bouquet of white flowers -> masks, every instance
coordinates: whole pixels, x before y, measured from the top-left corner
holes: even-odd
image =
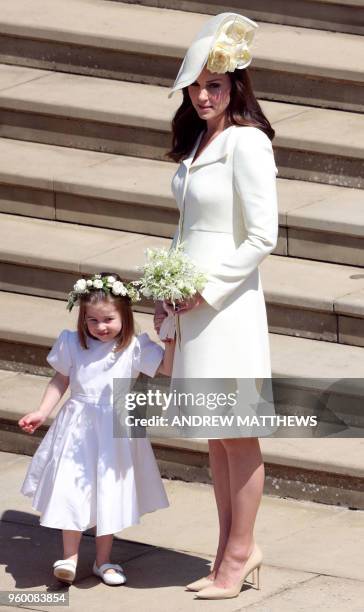
[[[192,298],[196,293],[202,291],[207,280],[207,276],[203,272],[199,271],[193,261],[183,251],[183,244],[178,244],[175,249],[169,251],[165,249],[147,249],[146,253],[147,257],[147,261],[140,269],[144,275],[139,280],[134,283],[145,297],[150,297],[155,301],[159,300],[167,302],[175,306],[176,301],[184,300]],[[160,337],[164,339],[174,337],[174,315],[169,314],[165,321],[160,333]]]

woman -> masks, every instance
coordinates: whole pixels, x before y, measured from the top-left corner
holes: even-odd
[[[266,312],[258,265],[275,248],[278,228],[276,192],[276,169],[271,143],[274,132],[254,96],[246,68],[251,62],[250,47],[257,24],[235,13],[223,13],[208,20],[188,50],[172,91],[183,88],[183,100],[172,121],[173,147],[169,154],[170,158],[181,162],[171,184],[180,210],[180,222],[172,244],[183,243],[185,251],[208,276],[208,281],[203,291],[188,302],[180,302],[175,308],[178,315],[181,338],[175,352],[172,378],[220,378],[242,380],[270,379],[271,372]],[[238,596],[246,575],[256,569],[258,574],[263,556],[253,537],[254,525],[263,490],[265,472],[257,435],[270,435],[276,427],[252,427],[232,438],[209,439],[209,455],[219,519],[220,534],[215,562],[210,575],[187,586],[196,592],[198,598],[215,599]],[[162,303],[157,303],[154,321],[158,331],[165,315]],[[257,413],[241,396],[241,404],[248,414]]]

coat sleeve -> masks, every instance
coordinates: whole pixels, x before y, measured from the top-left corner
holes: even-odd
[[[170,251],[174,250],[176,248],[179,236],[179,225],[178,225],[176,230],[175,231],[172,241],[170,245],[169,250]]]
[[[238,198],[242,213],[246,232],[246,237],[234,253],[218,264],[217,268],[209,274],[209,279],[201,293],[204,299],[216,310],[220,310],[223,306],[224,302],[247,278],[276,246],[278,233],[278,218],[276,180],[277,169],[275,163],[271,142],[267,136],[259,129],[254,127],[244,127],[237,130],[238,134],[233,153],[233,171],[234,197]]]

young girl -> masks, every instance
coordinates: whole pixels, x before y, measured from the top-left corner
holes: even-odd
[[[141,371],[152,378],[158,373],[170,375],[172,367],[174,342],[167,342],[165,351],[150,339],[147,333],[135,336],[131,302],[136,297],[133,285],[125,286],[116,274],[106,273],[77,281],[69,297],[67,308],[71,310],[75,302],[80,301],[77,331],[63,330],[47,357],[47,361],[57,371],[48,385],[38,410],[30,413],[19,420],[19,426],[30,434],[43,424],[70,385],[71,397],[65,402],[35,454],[28,469],[21,491],[24,495],[32,497],[32,507],[41,513],[40,523],[44,526],[63,530],[63,559],[54,563],[54,576],[70,584],[75,578],[79,548],[82,532],[96,526],[96,559],[92,571],[107,584],[118,585],[125,582],[126,578],[120,565],[110,563],[113,534],[131,525],[138,523],[141,515],[169,505],[149,440],[145,438],[113,438],[113,378],[135,379]]]

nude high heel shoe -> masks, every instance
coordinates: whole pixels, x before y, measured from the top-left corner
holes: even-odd
[[[191,583],[187,585],[186,584],[186,589],[190,591],[199,591],[207,587],[213,586],[212,585],[214,580],[207,577],[204,577]]]
[[[253,583],[255,588],[259,589],[259,573],[263,558],[262,553],[257,544],[255,544],[252,552],[245,563],[243,573],[238,583],[232,587],[227,589],[213,586],[209,586],[199,591],[196,596],[197,598],[206,599],[221,599],[237,597],[241,590],[246,577],[253,571]]]

